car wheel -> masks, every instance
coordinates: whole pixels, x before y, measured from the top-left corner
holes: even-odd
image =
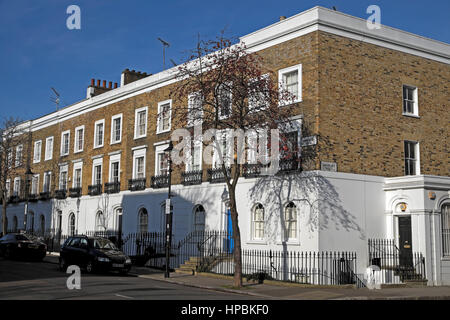
[[[66,262],[64,258],[60,258],[59,261],[59,267],[60,271],[61,271],[65,272],[67,268],[67,266]]]
[[[89,273],[93,273],[94,271],[94,265],[92,260],[90,260],[86,265],[86,272]]]

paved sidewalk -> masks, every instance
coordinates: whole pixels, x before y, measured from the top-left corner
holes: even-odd
[[[237,293],[265,299],[288,300],[450,300],[450,286],[432,287],[406,288],[387,288],[379,290],[370,290],[366,288],[358,289],[351,287],[327,287],[292,285],[279,285],[267,284],[245,283],[242,289],[233,288],[231,279],[208,275],[192,275],[173,273],[170,274],[170,278],[164,278],[164,271],[143,267],[133,267],[130,272],[130,275],[145,278],[199,288],[227,292]],[[58,255],[48,255],[43,261],[51,263],[58,263]]]

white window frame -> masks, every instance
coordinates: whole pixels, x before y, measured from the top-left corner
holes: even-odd
[[[157,124],[157,129],[156,133],[159,134],[167,132],[170,132],[171,128],[172,107],[172,99],[170,99],[158,103],[158,107]],[[160,126],[162,123],[161,112],[162,106],[168,105],[166,104],[169,104],[169,128],[164,130],[161,129]]]
[[[53,156],[54,141],[54,137],[52,136],[46,138],[45,156],[45,161],[52,160]],[[51,151],[49,152],[48,144],[49,146],[49,141],[51,141]]]
[[[52,171],[51,173],[51,171],[47,171],[45,172],[44,172],[42,184],[42,188],[43,192],[49,192],[50,192],[51,188]],[[49,177],[48,190],[46,191],[45,184],[46,180],[45,179],[48,174]]]
[[[202,123],[203,119],[203,97],[201,97],[201,93],[202,92],[199,91],[191,93],[188,96],[188,114],[187,125],[188,127],[192,127],[196,125],[200,125]],[[195,108],[197,109],[201,109],[199,113],[201,118],[202,119],[195,119],[192,115],[194,107],[194,99],[196,100],[199,95],[200,97],[200,108]]]
[[[233,95],[232,88],[233,84],[231,83],[227,83],[229,84],[221,84],[219,87],[219,103],[218,109],[219,115],[219,120],[223,120],[228,118],[231,117],[233,110]],[[225,86],[226,85],[230,87],[229,96],[230,94],[229,100],[230,98],[230,107],[229,105],[230,110],[229,111],[229,115],[221,116],[222,107],[220,103],[221,102],[220,95],[223,89],[220,88],[221,86]]]
[[[16,152],[15,163],[15,167],[20,167],[23,163],[23,145],[21,144],[16,147]],[[20,156],[20,162],[18,156],[19,152],[20,149],[21,158]]]
[[[169,144],[163,144],[165,145],[160,145],[156,146],[155,151],[155,176],[157,176],[161,175],[161,170],[160,172],[158,156],[160,154],[164,154],[166,149],[168,148]]]
[[[98,185],[96,184],[95,167],[97,166],[101,166],[100,174],[101,176],[101,184],[103,184],[103,157],[95,159],[94,158],[92,165],[92,185]]]
[[[262,204],[258,203],[256,203],[253,207],[251,211],[251,241],[259,242],[263,242],[265,238],[266,225],[265,208]],[[263,219],[262,221],[258,220],[255,220],[255,216],[256,210],[259,205],[263,206],[262,207],[263,213]],[[262,230],[263,234],[262,237],[256,237],[256,223],[262,223]]]
[[[408,140],[404,140],[403,147],[404,145],[404,157],[403,162],[405,163],[406,160],[406,156],[405,143],[412,143],[414,144],[415,162],[415,174],[413,175],[420,175],[420,144],[418,141]],[[404,174],[406,175],[406,166]]]
[[[11,195],[11,181],[12,180],[8,179],[7,178],[5,188],[6,188],[7,200]]]
[[[281,230],[285,230],[287,234],[283,235],[284,239],[285,240],[287,244],[299,244],[299,228],[300,224],[299,217],[300,219],[299,211],[299,207],[294,202],[295,210],[295,220],[296,224],[295,233],[295,238],[290,238],[289,235],[289,231],[286,226],[287,221],[286,216],[286,212],[287,208],[290,203],[290,202],[285,204],[283,208],[284,212],[284,221],[280,221],[286,225]]]
[[[134,140],[143,138],[147,136],[148,124],[148,107],[146,106],[135,110],[135,120],[134,139],[136,139]],[[145,111],[145,131],[144,135],[139,135],[139,128],[138,115],[143,111]]]
[[[250,92],[248,93],[249,99],[248,103],[249,113],[250,113],[259,111],[264,110],[268,107],[268,103],[266,102],[267,103],[263,106],[261,106],[259,107],[252,104],[250,98],[252,93]],[[268,81],[270,81],[270,77],[269,74],[264,74],[259,77],[259,79],[254,78],[254,79],[250,80],[253,82],[260,81],[265,81],[268,85]],[[259,91],[258,94],[260,93]],[[257,110],[255,109],[258,108]]]
[[[298,73],[298,95],[294,100],[290,101],[281,101],[279,102],[280,106],[290,105],[295,103],[302,102],[302,64],[298,64],[293,66],[282,69],[279,70],[278,75],[278,80],[280,89],[284,89],[285,85],[283,81],[283,75],[290,72],[297,71]]]
[[[42,140],[38,140],[34,142],[33,162],[33,164],[39,163],[41,161],[42,147]],[[39,147],[36,146],[39,145]]]
[[[418,94],[418,88],[415,86],[410,85],[406,84],[403,84],[402,87],[402,115],[407,116],[415,117],[419,117],[419,113]],[[406,87],[410,89],[413,89],[413,111],[412,113],[405,111],[404,103],[405,103],[404,89]]]
[[[122,113],[117,115],[112,116],[111,121],[111,139],[110,143],[111,145],[116,144],[118,144],[122,142],[123,124],[123,115]],[[115,138],[115,130],[114,121],[118,119],[120,119],[120,137],[118,141],[114,140]]]
[[[199,147],[200,151],[200,160],[199,165],[200,165],[198,170],[202,170],[203,158],[203,147],[202,136],[200,136],[196,139],[192,137],[191,136],[189,148],[187,148],[185,171],[193,171],[193,166],[192,162],[193,152],[195,152],[195,147]]]
[[[16,196],[20,197],[21,185],[21,181],[20,177],[16,177],[14,178],[13,191],[13,195]],[[16,181],[18,181],[18,187],[17,189],[19,190],[16,190]]]
[[[80,184],[79,188],[82,188],[83,178],[83,163],[82,161],[78,161],[73,164],[73,175],[72,188],[76,188],[76,184],[75,186],[76,180],[76,175],[75,173],[77,169],[79,169],[81,170],[80,175]]]
[[[60,149],[61,156],[65,156],[69,155],[70,149],[70,130],[69,130],[62,132],[61,137],[61,151]],[[68,135],[68,139],[67,140],[68,142],[67,153],[64,153],[64,136],[67,135]]]
[[[226,141],[226,146],[225,155],[226,159],[221,159],[226,161],[224,161],[227,168],[228,167],[232,164],[231,163],[233,157],[234,143],[231,142],[230,136],[233,132],[229,129],[223,129],[221,130],[217,130],[216,133],[215,138],[218,142],[221,147],[223,147],[223,139],[225,138],[227,142]],[[213,148],[213,161],[212,168],[214,169],[221,168],[220,157],[218,151],[219,151],[216,147],[216,142],[212,142]]]
[[[39,190],[39,185],[40,175],[38,174],[34,174],[36,175],[33,175],[31,183],[31,190],[30,194],[37,195],[39,195],[40,189]],[[36,191],[37,192],[33,193],[33,189],[34,185],[36,187]],[[36,181],[36,183],[33,182]]]
[[[84,146],[85,138],[84,140],[85,130],[85,125],[75,128],[74,147],[74,153],[79,153],[84,151]],[[79,145],[78,132],[81,131],[82,131],[82,143],[81,148]]]
[[[121,169],[121,154],[118,154],[110,156],[109,167],[109,183],[110,183],[114,182],[113,177],[113,173],[112,169],[113,167],[113,163],[118,163],[118,180],[120,183]]]
[[[94,127],[94,149],[103,147],[104,146],[105,136],[105,119],[103,119],[95,122]],[[98,125],[100,125],[100,123],[103,127],[103,132],[101,144],[98,144],[98,138],[97,140],[98,132]]]
[[[59,190],[66,190],[67,192],[69,179],[68,172],[68,165],[66,164],[64,165],[60,165],[60,169],[58,183]],[[66,185],[64,186],[63,187],[61,179],[61,174],[64,172],[66,172]]]

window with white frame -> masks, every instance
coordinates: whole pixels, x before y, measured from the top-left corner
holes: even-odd
[[[190,127],[201,124],[203,115],[203,98],[201,94],[201,92],[197,92],[189,94],[188,99],[188,116],[187,123],[188,127]]]
[[[59,189],[60,190],[67,190],[68,172],[68,166],[66,165],[61,165],[60,168]]]
[[[226,130],[218,130],[215,136],[215,140],[213,143],[214,148],[213,157],[213,168],[221,168],[223,162],[226,166],[230,166],[231,162],[232,154],[233,151],[231,141],[230,131]]]
[[[98,231],[104,231],[106,228],[105,223],[105,219],[102,211],[98,211],[96,215],[95,226],[95,230]]]
[[[218,89],[218,102],[219,104],[218,108],[219,116],[220,119],[225,119],[231,116],[232,112],[232,95],[231,84],[221,84]]]
[[[267,132],[262,129],[257,129],[253,130],[246,130],[247,144],[247,164],[256,164],[262,161],[267,164],[268,158],[268,136]]]
[[[50,192],[51,176],[51,172],[46,172],[44,173],[43,186],[43,192],[46,193]]]
[[[253,240],[263,240],[264,238],[264,208],[261,203],[260,205],[259,203],[254,206],[252,214],[252,236]]]
[[[120,143],[122,138],[122,114],[120,114],[112,117],[111,124],[111,144]]]
[[[82,152],[84,148],[84,138],[85,126],[80,126],[75,129],[75,136],[74,151],[75,153]]]
[[[443,256],[446,257],[450,257],[450,203],[447,203],[442,206],[441,213],[441,220],[442,240]]]
[[[139,211],[139,219],[138,232],[140,233],[144,233],[148,232],[148,213],[146,209],[145,208],[141,208]]]
[[[146,161],[146,148],[142,148],[142,149],[135,150],[133,154],[133,179],[142,179],[146,177],[145,167]]]
[[[279,77],[280,87],[282,92],[286,92],[287,97],[282,94],[280,104],[283,105],[300,102],[302,101],[302,65],[300,64],[294,66],[279,70]]]
[[[23,159],[23,145],[20,145],[16,147],[16,155],[15,166],[18,167],[22,165]]]
[[[156,170],[156,175],[168,175],[169,165],[168,158],[168,154],[166,153],[167,152],[161,151],[157,153],[156,154],[156,163],[157,167]]]
[[[39,174],[35,174],[37,175],[33,175],[32,179],[31,192],[32,195],[38,195],[39,193]]]
[[[110,161],[109,178],[109,182],[113,182],[116,183],[120,181],[120,159],[121,155],[119,154],[117,154],[110,157]]]
[[[49,137],[47,138],[46,139],[45,157],[46,162],[47,160],[51,160],[53,156],[53,143],[54,139],[53,137]]]
[[[99,186],[97,185],[102,185],[102,174],[103,158],[98,158],[93,161],[92,181],[92,185]]]
[[[70,131],[66,131],[62,133],[61,144],[61,156],[65,156],[69,154],[70,142]]]
[[[73,168],[73,188],[82,188],[82,168],[83,162],[81,161],[74,163]]]
[[[159,102],[158,104],[158,108],[157,129],[157,133],[161,133],[170,131],[171,125],[171,114],[172,100],[166,100],[168,101]]]
[[[14,180],[13,192],[13,196],[18,196],[16,197],[20,196],[21,184],[21,179],[18,177],[17,176]]]
[[[105,121],[103,118],[102,120],[96,121],[95,124],[94,146],[94,148],[98,148],[103,147],[104,143],[104,127]]]
[[[269,102],[270,95],[269,88],[269,74],[264,74],[258,79],[254,79],[250,81],[249,86],[248,100],[249,108],[249,112],[256,112],[264,109],[268,106]]]
[[[291,202],[286,206],[285,211],[285,239],[288,241],[297,239],[297,209],[294,203],[292,202]]]
[[[40,139],[39,141],[35,141],[34,146],[34,150],[33,163],[39,163],[41,159],[41,156],[42,142]]]
[[[417,87],[410,86],[406,85],[403,85],[403,114],[405,115],[409,115],[418,116],[418,91]]]
[[[10,198],[11,194],[11,181],[12,180],[8,179],[7,178],[5,186],[7,199]]]
[[[405,159],[404,157],[405,165],[405,175],[419,175],[420,173],[420,161],[419,144],[418,142],[410,141],[404,141],[404,151]]]
[[[71,236],[75,235],[75,226],[76,224],[75,215],[72,211],[69,216],[69,236]]]
[[[135,112],[135,139],[146,137],[147,133],[147,115],[148,107],[142,107],[144,108],[136,109]]]
[[[205,231],[205,210],[203,206],[201,205],[197,205],[194,210],[194,232],[200,232]]]
[[[193,141],[190,155],[190,160],[187,164],[187,171],[200,171],[202,168],[202,142],[200,141]]]

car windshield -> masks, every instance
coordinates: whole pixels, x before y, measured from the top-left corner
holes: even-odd
[[[117,249],[114,244],[110,241],[106,239],[94,239],[90,242],[93,243],[93,247],[96,249],[104,249],[113,250],[117,250]]]

